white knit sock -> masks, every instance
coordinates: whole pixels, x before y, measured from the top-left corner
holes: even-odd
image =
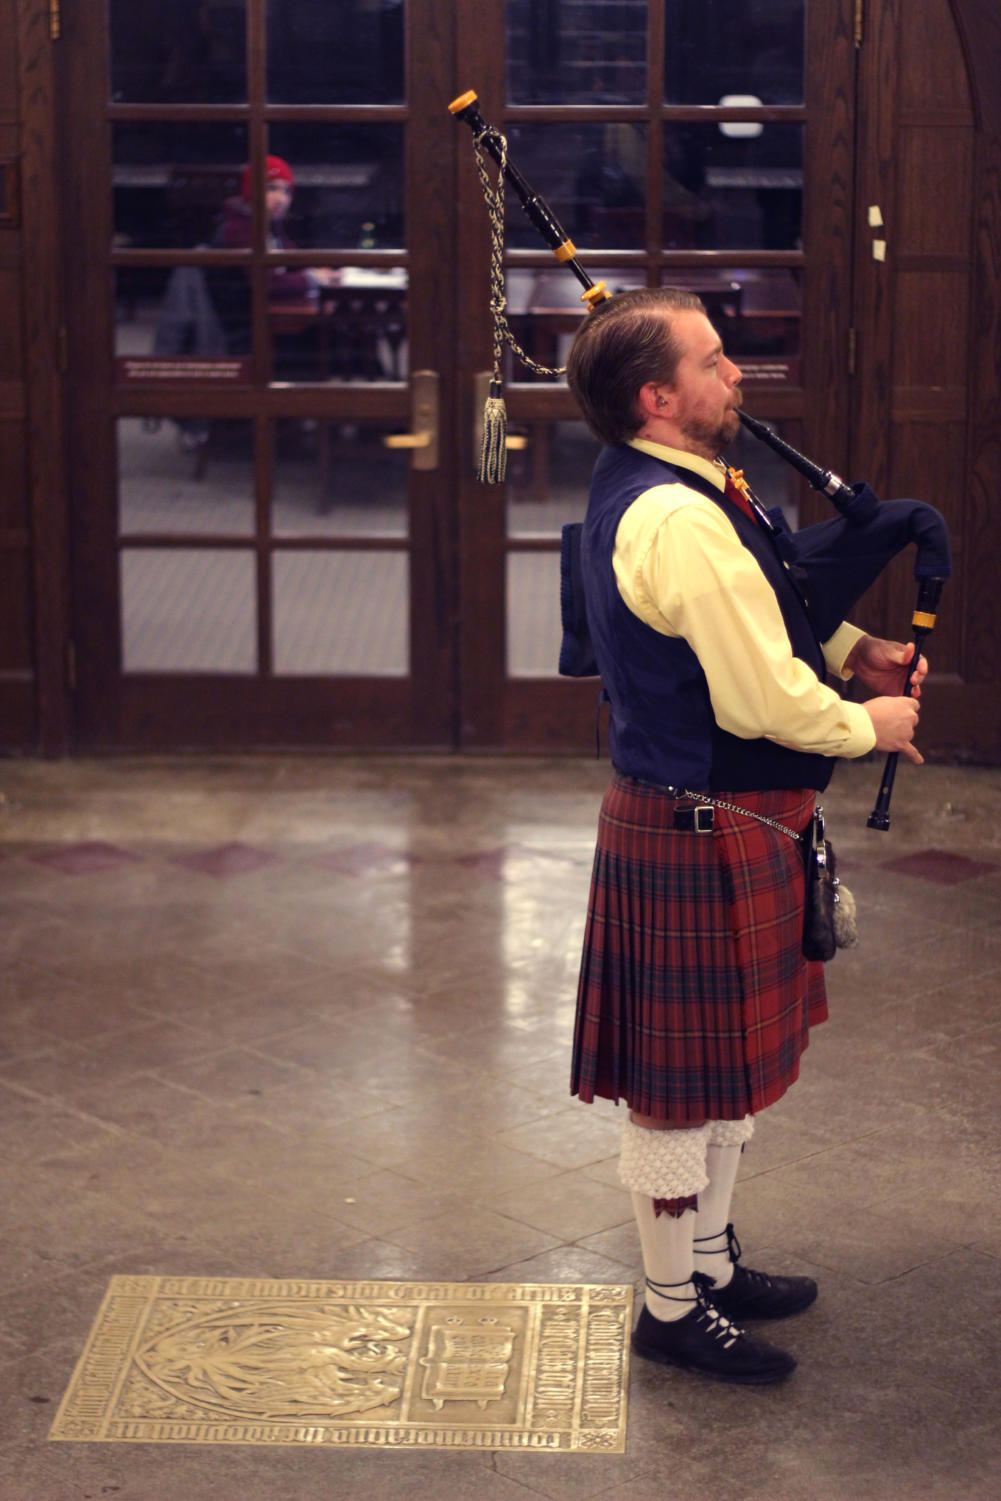
[[[694,1240],[695,1267],[711,1276],[717,1287],[725,1287],[733,1277],[733,1264],[729,1255],[727,1229],[730,1219],[730,1207],[744,1142],[753,1134],[753,1117],[747,1117],[742,1121],[712,1121],[708,1126],[709,1144],[707,1148],[706,1165],[709,1180],[707,1188],[700,1193]]]
[[[708,1140],[708,1126],[661,1129],[640,1127],[629,1119],[623,1124],[619,1176],[625,1186],[659,1200],[674,1200],[698,1195],[707,1183],[706,1164],[706,1148]]]
[[[619,1178],[630,1189],[640,1237],[646,1280],[646,1305],[651,1315],[666,1322],[681,1318],[695,1306],[693,1240],[696,1218],[695,1209],[682,1207],[684,1199],[695,1199],[707,1183],[706,1168],[707,1126],[662,1130],[640,1127],[627,1120],[623,1128]]]
[[[664,1213],[656,1214],[653,1199],[648,1195],[634,1191],[631,1195],[640,1238],[646,1282],[645,1300],[648,1311],[660,1321],[674,1321],[684,1316],[695,1306],[695,1290],[693,1280],[693,1239],[696,1217],[695,1210],[687,1209],[677,1218]]]

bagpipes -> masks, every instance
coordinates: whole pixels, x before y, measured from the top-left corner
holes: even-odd
[[[934,507],[918,500],[880,501],[866,483],[848,484],[803,455],[761,422],[737,410],[743,427],[786,461],[833,504],[839,515],[792,533],[780,510],[758,509],[769,524],[776,547],[804,595],[819,640],[826,641],[893,558],[912,542],[917,546],[913,573],[919,587],[911,622],[915,651],[905,673],[904,696],[911,695],[911,676],[934,626],[941,593],[952,568],[946,521]],[[501,360],[504,342],[531,368],[553,375],[563,371],[536,365],[521,349],[508,326],[505,311],[503,260],[504,185],[512,187],[525,213],[559,261],[573,273],[583,288],[581,299],[592,312],[613,296],[603,282],[594,282],[579,261],[575,246],[547,205],[508,159],[506,138],[483,119],[475,92],[469,91],[449,104],[450,112],[472,130],[478,168],[491,219],[491,307],[494,322],[493,375],[485,413],[479,477],[486,482],[503,482],[506,428],[502,389]],[[562,675],[584,677],[599,675],[587,626],[580,560],[581,522],[563,527],[561,551],[561,612],[563,635],[558,669]],[[899,754],[888,755],[877,800],[866,826],[885,831],[890,827],[889,807]],[[488,154],[499,168],[495,187],[490,182],[483,156]]]

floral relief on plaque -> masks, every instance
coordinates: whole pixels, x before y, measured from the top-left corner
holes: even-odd
[[[224,1415],[263,1418],[354,1415],[392,1407],[399,1399],[407,1366],[406,1344],[412,1334],[412,1320],[373,1307],[329,1304],[299,1308],[282,1303],[253,1301],[203,1310],[165,1308],[160,1316],[180,1316],[153,1335],[135,1353],[135,1368],[150,1390],[160,1394],[158,1406],[175,1404],[179,1415],[190,1416],[194,1409],[215,1409]]]

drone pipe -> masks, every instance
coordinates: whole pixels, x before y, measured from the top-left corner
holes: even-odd
[[[577,259],[576,247],[547,204],[531,187],[515,166],[507,159],[500,132],[486,123],[478,107],[478,97],[474,91],[469,91],[451,102],[449,109],[455,118],[468,125],[473,134],[475,143],[483,146],[500,168],[506,180],[516,193],[527,216],[560,263],[566,265],[585,289],[581,299],[591,307],[611,296],[604,282],[594,282]]]

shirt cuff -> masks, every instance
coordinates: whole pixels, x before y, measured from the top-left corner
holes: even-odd
[[[844,681],[849,681],[854,674],[849,670],[845,670],[845,662],[856,643],[867,633],[848,622],[843,622],[829,639],[822,646],[825,661],[829,670]]]
[[[845,758],[856,758],[867,754],[875,748],[876,738],[875,727],[864,706],[843,700],[843,705],[849,724],[849,734],[838,754]]]

